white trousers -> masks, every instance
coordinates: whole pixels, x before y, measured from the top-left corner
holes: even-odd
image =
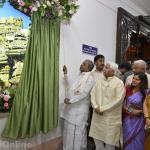
[[[63,150],[86,150],[87,148],[86,149],[87,143],[86,126],[85,124],[80,126],[75,125],[68,122],[69,121],[64,120],[63,129]]]
[[[110,145],[106,144],[103,143],[105,142],[95,139],[94,140],[96,146],[96,150],[115,150],[115,146]]]

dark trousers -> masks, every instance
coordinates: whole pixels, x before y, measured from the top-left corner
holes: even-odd
[[[92,106],[90,106],[89,111],[88,123],[87,130],[87,150],[95,150],[96,147],[95,146],[94,139],[91,137],[89,137],[89,134],[91,123],[92,118],[93,110]]]

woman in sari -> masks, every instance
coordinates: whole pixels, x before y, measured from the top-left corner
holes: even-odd
[[[145,135],[144,128],[144,124],[143,105],[146,94],[146,91],[148,87],[148,84],[147,77],[144,73],[140,73],[134,75],[131,86],[126,88],[126,97],[124,102],[123,111],[123,146],[124,150],[144,150],[144,141]]]
[[[150,89],[147,94],[146,98],[144,102],[144,112],[146,127],[145,125],[146,129],[146,133],[145,144],[145,149],[143,150],[150,150]]]

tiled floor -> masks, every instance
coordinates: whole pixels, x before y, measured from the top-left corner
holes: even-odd
[[[62,146],[62,139],[61,138],[57,138],[57,139],[52,140],[48,142],[44,143],[40,145],[38,145],[35,147],[28,149],[31,150],[60,150]],[[87,150],[95,150],[94,144],[92,140],[90,138],[88,141]]]
[[[27,150],[62,150],[62,139],[60,138],[58,138],[50,141],[37,146],[29,149]],[[95,145],[92,139],[90,138],[88,138],[87,149],[88,150],[95,150]]]
[[[29,150],[60,150],[61,148],[60,147],[62,146],[62,142],[61,138],[57,138],[57,139],[52,140],[48,142],[42,144],[40,145],[36,145],[38,146],[28,149]]]

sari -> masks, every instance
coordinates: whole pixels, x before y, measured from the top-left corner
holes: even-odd
[[[145,142],[145,146],[144,150],[150,150],[150,133],[147,133],[146,135]],[[149,91],[146,98],[146,104],[148,109],[149,117],[150,115],[150,91]]]
[[[130,113],[123,113],[123,146],[124,150],[144,150],[145,133],[144,128],[144,116],[141,112],[141,114],[137,116],[130,115]],[[131,105],[137,108],[138,109],[143,110],[143,94],[142,96],[141,92],[137,92],[133,94],[130,91],[130,95],[126,98],[124,106],[126,107],[130,107]]]

